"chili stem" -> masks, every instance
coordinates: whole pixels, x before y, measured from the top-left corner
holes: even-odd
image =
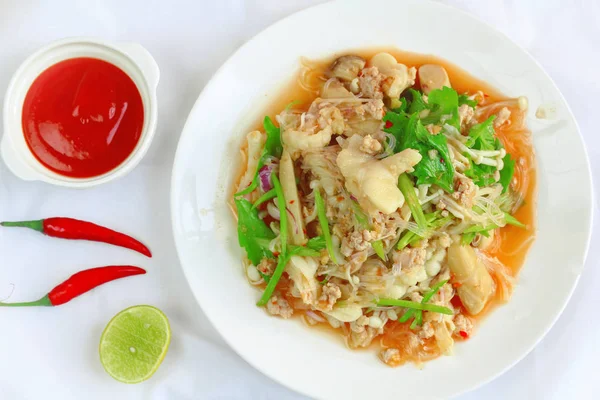
[[[44,306],[53,306],[52,302],[51,304],[48,294],[42,298],[36,301],[27,302],[9,303],[0,302],[0,307],[23,307]]]
[[[43,225],[43,220],[33,220],[29,221],[19,221],[15,222],[9,221],[5,221],[0,223],[1,226],[10,227],[22,227],[32,229],[43,233],[44,232]]]

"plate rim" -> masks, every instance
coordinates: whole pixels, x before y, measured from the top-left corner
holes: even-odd
[[[586,222],[585,231],[586,240],[582,256],[582,264],[560,309],[543,327],[542,332],[523,353],[498,371],[461,390],[451,394],[452,399],[480,388],[501,376],[529,355],[547,335],[554,326],[571,300],[587,262],[591,240],[594,215],[594,186],[588,149],[577,120],[563,94],[552,78],[538,61],[524,48],[491,24],[460,8],[430,0],[400,0],[406,3],[427,3],[436,7],[460,13],[464,17],[486,26],[490,30],[499,35],[516,47],[532,61],[553,87],[564,105],[577,133],[585,158],[586,188],[590,195],[586,198],[586,207],[589,212],[589,217]],[[208,89],[214,85],[216,80],[237,55],[270,31],[294,18],[319,8],[329,6],[333,3],[343,6],[349,4],[358,3],[358,1],[347,1],[335,0],[310,6],[295,12],[269,25],[253,36],[235,50],[227,59],[212,75],[201,91],[189,112],[179,137],[170,178],[170,199],[171,225],[177,256],[188,285],[196,301],[213,327],[232,350],[256,370],[281,385],[299,394],[318,398],[318,394],[306,388],[299,387],[293,383],[285,382],[277,376],[273,375],[262,369],[235,344],[218,330],[212,317],[205,312],[201,302],[191,284],[188,269],[183,261],[181,245],[177,241],[177,219],[176,200],[178,194],[175,189],[176,175],[181,167],[180,162],[183,145],[187,138],[192,136],[188,127],[191,117],[197,110]]]

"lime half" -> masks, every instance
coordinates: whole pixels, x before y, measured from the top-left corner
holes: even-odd
[[[167,352],[171,337],[170,325],[165,314],[155,307],[144,305],[127,308],[119,313],[108,323],[101,337],[99,349],[101,362],[107,372],[114,378],[119,381],[132,384],[141,382],[151,377],[156,371],[162,362]]]

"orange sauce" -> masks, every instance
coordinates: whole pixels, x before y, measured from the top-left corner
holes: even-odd
[[[497,230],[493,243],[485,253],[491,257],[495,257],[508,268],[511,275],[516,276],[524,262],[528,251],[535,237],[536,181],[536,164],[530,131],[525,127],[523,114],[514,102],[505,106],[511,110],[510,122],[496,129],[496,133],[513,159],[516,160],[513,187],[522,198],[522,205],[513,215],[520,221],[527,225],[527,230],[508,225]],[[266,114],[275,120],[276,115],[292,102],[295,109],[306,110],[317,96],[321,87],[326,80],[325,71],[334,59],[345,54],[355,54],[367,59],[380,52],[385,51],[395,56],[398,61],[410,67],[418,67],[424,64],[440,64],[446,69],[453,88],[459,93],[473,94],[479,91],[484,93],[484,106],[509,99],[488,84],[449,62],[434,56],[403,51],[395,49],[375,49],[340,52],[325,60],[315,61],[301,60],[302,67],[298,77],[282,90],[280,95],[267,109]],[[378,343],[385,348],[398,348],[403,354],[402,361],[392,364],[399,365],[407,361],[422,362],[438,357],[440,353],[433,338],[423,340],[420,349],[409,349],[410,323],[400,323],[390,320],[386,325]],[[290,295],[291,283],[285,273],[277,288],[295,309],[295,316],[305,316],[306,307]],[[480,314],[472,318],[476,324],[503,301],[498,290],[495,296]],[[334,329],[327,323],[320,323],[316,326],[348,336],[349,328]],[[499,111],[500,107],[479,116],[480,122]],[[257,130],[262,130],[262,118],[255,125]],[[466,338],[454,336],[455,341],[462,341]]]

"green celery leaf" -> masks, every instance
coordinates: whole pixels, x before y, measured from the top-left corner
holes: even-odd
[[[477,101],[469,99],[469,98],[470,97],[465,94],[460,94],[458,98],[458,105],[460,106],[464,104],[466,104],[471,107],[474,108],[477,106]]]
[[[468,154],[465,156],[470,159],[471,163],[469,169],[465,170],[464,174],[468,177],[472,179],[477,186],[482,187],[490,185],[495,182],[494,175],[497,167],[481,164],[475,164]]]
[[[240,246],[246,250],[249,259],[254,265],[258,265],[262,259],[266,257],[270,258],[274,257],[272,253],[268,248],[268,244],[271,239],[275,238],[275,235],[263,221],[259,218],[257,209],[253,208],[251,203],[243,198],[235,199],[238,215],[238,239]]]
[[[385,115],[383,119],[384,123],[384,132],[392,134],[396,139],[396,144],[394,152],[399,152],[404,149],[400,147],[401,138],[405,135],[406,127],[408,123],[409,119],[406,113],[397,113],[392,111],[388,111]]]
[[[409,106],[409,102],[406,98],[394,99],[396,98],[392,99],[391,100],[390,108],[393,112],[398,113],[406,112]]]
[[[493,122],[496,116],[492,115],[484,122],[472,126],[469,132],[469,137],[466,143],[468,147],[478,150],[498,150],[503,147],[499,140],[495,136],[495,132]]]
[[[446,118],[443,122],[453,126],[460,131],[460,119],[458,113],[458,94],[454,89],[444,86],[444,88],[432,90],[428,96],[428,106],[431,111],[426,117],[422,118],[422,122],[424,125],[433,124],[442,124],[442,118]]]
[[[324,237],[322,236],[318,236],[308,240],[306,247],[307,247],[313,250],[321,250],[326,248],[326,242]]]
[[[448,192],[453,192],[453,184],[454,172],[447,144],[447,139],[443,134],[433,135],[428,132],[423,125],[415,113],[410,118],[406,127],[404,134],[397,142],[397,147],[401,150],[411,148],[419,151],[422,157],[421,161],[415,166],[412,175],[417,178],[417,185],[422,184],[436,184]],[[435,150],[436,154],[433,158],[429,156],[430,150]]]
[[[411,114],[418,113],[429,108],[428,104],[424,101],[421,92],[413,89],[408,90],[412,97],[412,100],[408,109],[408,113]]]

